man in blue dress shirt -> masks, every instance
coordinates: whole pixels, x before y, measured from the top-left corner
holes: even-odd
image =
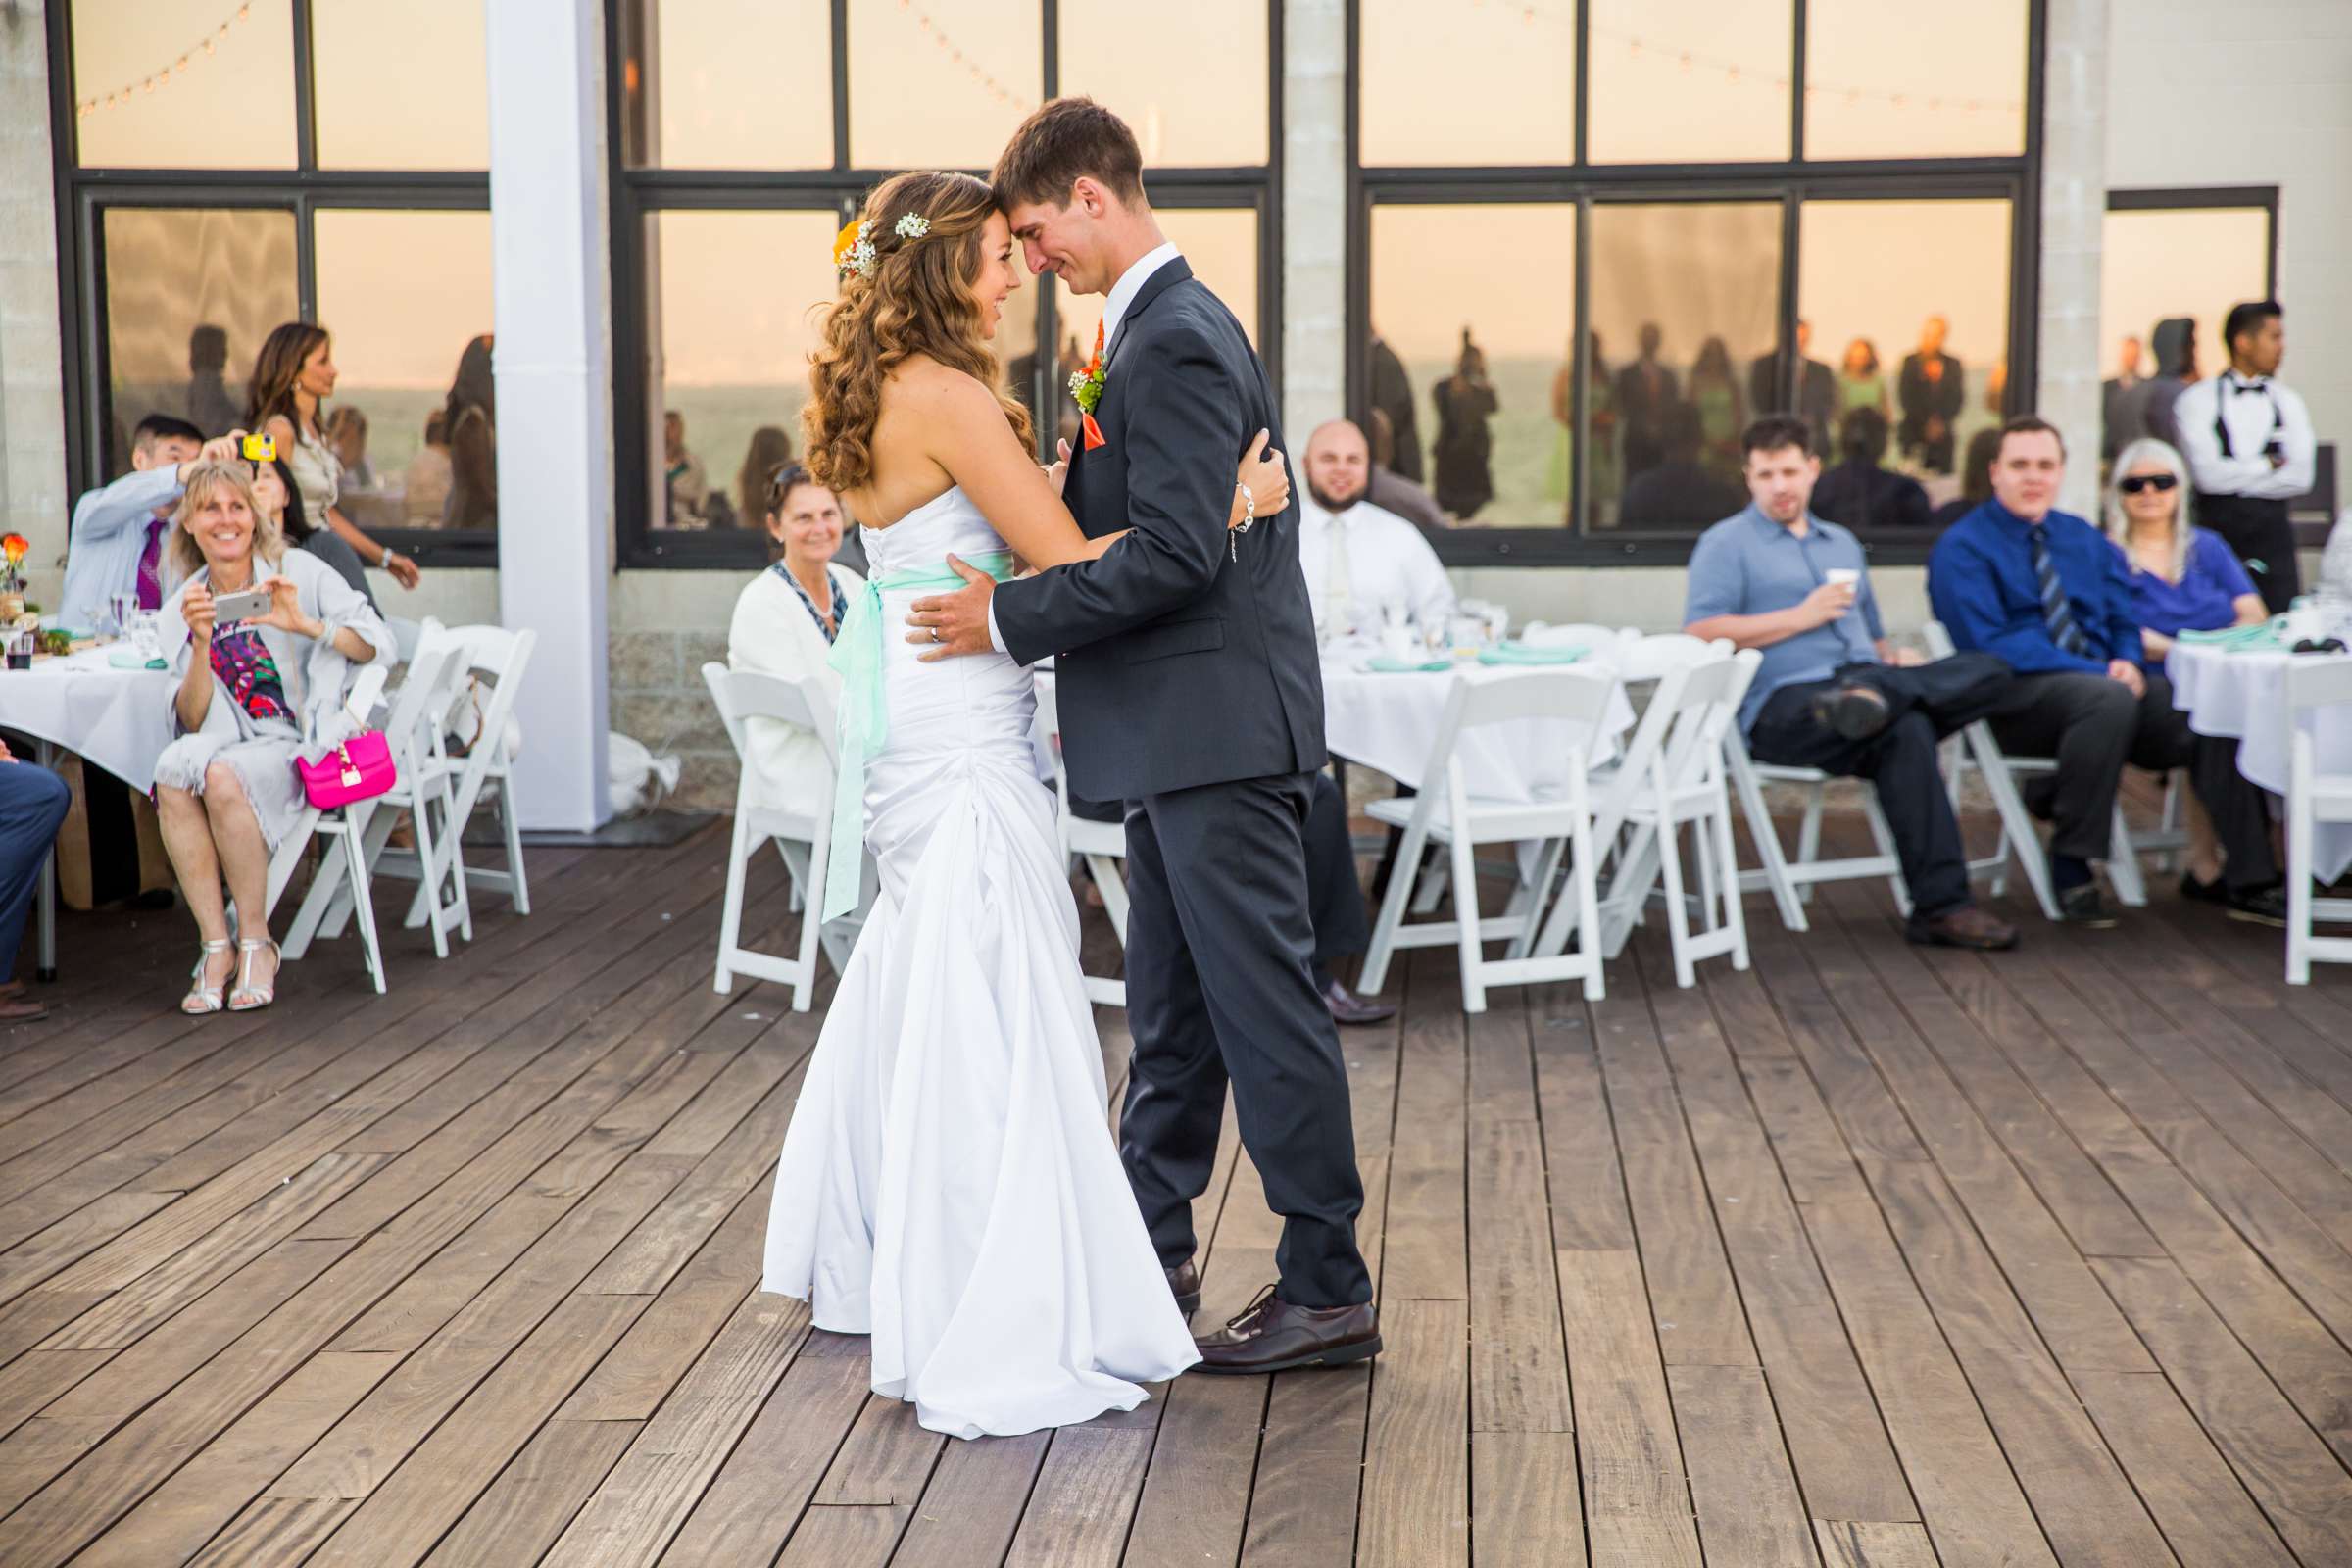
[[[2167,678],[2141,669],[2142,643],[2126,558],[2088,521],[2053,509],[2064,477],[2064,441],[2054,426],[2032,415],[2007,421],[1992,471],[1993,497],[1949,526],[1930,555],[1929,587],[1933,608],[1958,647],[1989,652],[2007,662],[2018,677],[1987,717],[2005,752],[2056,759],[2057,771],[2030,779],[2022,793],[2034,813],[2054,824],[2049,846],[2052,880],[2065,920],[2096,927],[2116,923],[2088,864],[2109,855],[2113,809],[2125,761],[2160,772],[2185,765],[2225,848],[2226,902],[2234,917],[2282,925],[2284,908],[2263,794],[2234,767],[2235,743],[2195,736],[2175,707]]]
[[[1694,549],[1688,574],[1687,632],[1763,652],[1739,717],[1752,755],[1763,761],[1871,779],[1891,831],[1913,907],[1906,931],[1913,942],[1986,951],[2015,946],[2017,929],[1972,904],[1965,851],[1936,759],[1939,739],[1982,715],[2009,683],[2009,671],[1989,655],[1962,655],[1931,664],[1894,654],[1886,641],[1862,550],[1850,531],[1811,514],[1808,502],[1821,469],[1803,420],[1775,415],[1750,424],[1742,439],[1749,508],[1711,526]]]

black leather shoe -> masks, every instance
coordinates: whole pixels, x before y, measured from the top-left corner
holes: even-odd
[[[2114,927],[2119,921],[2096,882],[2089,882],[2059,892],[2057,896],[2062,922],[2089,929],[2106,929]]]
[[[1850,742],[1868,740],[1885,730],[1891,720],[1891,711],[1882,693],[1864,686],[1844,686],[1817,696],[1809,707],[1815,720]]]
[[[1329,1308],[1304,1308],[1282,1300],[1271,1284],[1222,1329],[1195,1340],[1202,1358],[1193,1371],[1216,1374],[1255,1375],[1314,1366],[1341,1366],[1375,1356],[1382,1348],[1374,1302]]]
[[[1188,1321],[1199,1308],[1201,1298],[1200,1278],[1194,1260],[1189,1258],[1180,1265],[1163,1270],[1172,1294],[1181,1312]]]
[[[1963,905],[1938,916],[1924,919],[1915,915],[1906,925],[1906,938],[1915,944],[1985,952],[2015,949],[2020,938],[2016,926],[1972,905]]]
[[[1320,989],[1321,998],[1335,1022],[1342,1026],[1360,1026],[1378,1023],[1393,1017],[1398,1011],[1396,1004],[1359,998],[1334,977]]]
[[[2252,891],[2227,890],[2225,895],[2228,915],[2232,919],[2283,929],[2287,924],[2287,898],[2283,886],[2276,886]]]
[[[2180,892],[2184,899],[2195,902],[2225,905],[2230,899],[2225,882],[2218,877],[2211,881],[2199,881],[2192,872],[2184,871],[2180,881]]]

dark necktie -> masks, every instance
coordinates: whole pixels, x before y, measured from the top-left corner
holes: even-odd
[[[2062,651],[2081,657],[2088,655],[2089,643],[2073,618],[2065,589],[2049,551],[2044,526],[2037,525],[2030,528],[2033,562],[2044,619],[2053,643]]]
[[[140,610],[159,611],[163,601],[161,570],[163,534],[170,524],[167,519],[150,518],[147,524],[147,537],[138,564],[134,586]]]

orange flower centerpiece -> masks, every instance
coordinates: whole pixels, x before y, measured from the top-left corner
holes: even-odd
[[[0,625],[12,624],[24,614],[24,591],[25,584],[21,565],[30,547],[29,541],[20,534],[12,532],[0,537]]]

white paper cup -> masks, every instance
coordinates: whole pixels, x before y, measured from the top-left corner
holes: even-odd
[[[1857,568],[1831,568],[1825,572],[1826,582],[1832,586],[1857,587],[1861,573]]]

